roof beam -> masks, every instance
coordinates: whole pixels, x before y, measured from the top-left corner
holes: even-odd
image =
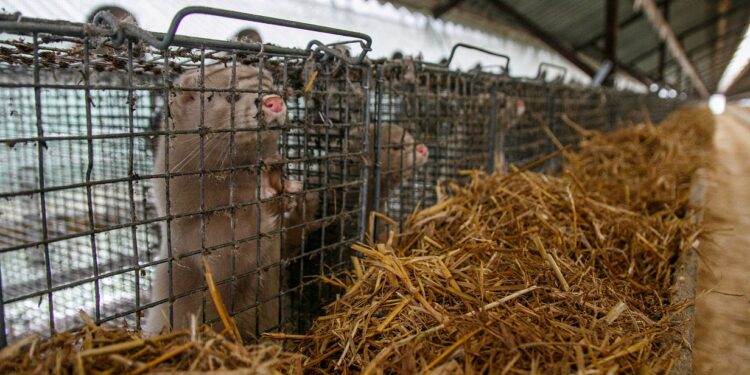
[[[712,66],[716,67],[719,66],[721,58],[724,53],[725,44],[726,40],[725,36],[728,26],[728,20],[726,16],[719,18],[716,25],[716,31],[717,39],[714,48]],[[717,7],[718,11],[717,13],[725,13],[730,6],[732,0],[719,0]],[[711,75],[709,79],[718,83],[721,77],[719,72],[717,77],[716,74]]]
[[[524,29],[532,35],[540,40],[565,58],[585,73],[591,77],[595,76],[596,70],[580,59],[574,51],[563,45],[561,41],[545,31],[535,23],[512,7],[499,0],[494,0],[491,3],[496,9],[510,16]]]
[[[442,5],[439,5],[432,9],[432,14],[434,18],[439,18],[451,10],[465,1],[466,0],[451,0],[446,3]]]
[[[621,70],[640,82],[647,86],[653,82],[648,76],[638,71],[634,68],[623,64],[619,62],[615,62],[616,67]]]
[[[694,86],[702,97],[706,98],[709,94],[708,90],[695,67],[687,56],[682,46],[678,40],[672,29],[656,6],[653,0],[635,0],[635,7],[642,9],[644,13],[653,25],[658,31],[660,37],[667,45],[671,53],[678,61],[682,69],[690,78]]]
[[[640,19],[644,14],[640,11],[635,11],[622,21],[618,25],[619,29],[621,30],[634,23]],[[586,48],[591,46],[595,46],[598,41],[605,37],[605,33],[601,33],[574,47],[574,51],[579,51]],[[670,0],[662,0],[657,3],[661,5],[669,1]]]
[[[665,69],[666,55],[667,51],[666,50],[666,46],[663,41],[660,45],[658,65],[658,81],[663,83],[665,80],[665,75],[664,73]],[[669,17],[669,1],[662,4],[662,11],[665,19],[668,23]]]
[[[692,57],[693,61],[696,63],[710,57],[717,39],[725,36],[717,36],[707,40],[700,44],[694,46],[689,49],[686,49],[686,54]],[[744,35],[744,33],[747,28],[747,24],[742,24],[727,30],[726,34],[733,35]],[[665,69],[671,68],[676,62],[676,61],[672,59],[665,62]]]
[[[722,17],[733,14],[733,13],[743,9],[747,6],[748,0],[736,2],[734,6],[726,12],[718,14],[706,20],[683,31],[677,35],[678,40],[683,40],[691,35],[715,24],[716,21]],[[626,63],[629,65],[639,61],[660,50],[659,44],[657,46],[648,50],[629,61]]]

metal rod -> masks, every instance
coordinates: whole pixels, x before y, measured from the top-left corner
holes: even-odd
[[[557,93],[556,87],[550,86],[547,90],[547,109],[546,107],[547,126],[552,134],[554,134],[556,129],[555,123],[556,125],[557,104],[556,106],[557,98]],[[555,150],[556,146],[552,137],[548,136],[547,139],[547,145],[546,154],[552,154]],[[549,160],[548,171],[554,171],[556,158]]]
[[[606,0],[605,19],[605,39],[604,54],[606,58],[611,62],[617,61],[617,48],[618,26],[618,0]],[[616,71],[616,67],[612,65],[612,69],[608,73],[604,80],[604,84],[611,87],[614,83],[614,78]]]
[[[45,145],[42,141],[37,143],[38,165],[38,181],[40,193],[39,196],[39,202],[41,209],[42,233],[42,243],[44,250],[44,254],[46,273],[46,277],[47,297],[49,313],[49,324],[50,333],[55,333],[54,310],[52,288],[52,281],[50,251],[48,240],[47,207],[45,190],[44,157]],[[42,109],[41,88],[39,87],[40,79],[39,48],[39,39],[37,33],[33,33],[33,37],[34,55],[33,53],[34,85],[34,103],[36,118],[37,137],[44,139],[44,128],[42,114]]]
[[[90,138],[93,133],[93,129],[91,108],[93,101],[90,88],[89,43],[88,37],[83,39],[84,51],[83,57],[84,63],[84,69],[83,73],[84,81],[84,95],[86,106],[85,111],[87,136],[89,139],[87,142],[87,167],[85,177],[85,182],[90,184],[94,165],[94,147],[93,142]],[[94,283],[95,291],[95,321],[98,322],[101,317],[101,311],[100,307],[101,303],[100,285],[98,276],[99,272],[97,248],[96,236],[92,233],[89,238],[90,239],[92,262],[95,279]],[[93,230],[95,226],[94,217],[94,206],[91,186],[88,184],[86,189],[89,230]]]
[[[497,168],[501,167],[500,163],[502,163],[502,145],[498,138],[503,130],[498,130],[497,105],[497,83],[493,82],[490,93],[490,116],[488,146],[487,173],[493,173]]]
[[[6,326],[5,305],[3,287],[3,276],[2,267],[0,267],[0,349],[8,345],[7,338]]]
[[[502,66],[503,70],[503,74],[508,74],[509,72],[510,57],[507,55],[495,52],[479,47],[463,43],[456,43],[452,48],[449,57],[447,61],[444,65],[446,68],[449,67],[455,55],[457,49],[462,47],[463,48],[470,49],[478,51],[495,56],[503,58],[505,60],[505,64]]]
[[[183,19],[188,15],[201,14],[261,23],[318,32],[361,39],[363,40],[362,51],[355,62],[361,63],[366,55],[371,50],[372,40],[367,34],[340,29],[306,23],[227,10],[200,6],[190,6],[182,9],[175,14],[167,31],[161,39],[129,23],[120,22],[113,24],[111,19],[108,20],[106,14],[101,12],[94,16],[94,24],[101,26],[110,21],[108,26],[119,26],[127,36],[136,37],[158,49],[165,49],[171,46],[179,26]]]
[[[109,30],[99,27],[89,27],[83,24],[66,23],[62,24],[37,22],[33,22],[28,19],[25,19],[20,22],[12,21],[0,21],[0,31],[24,35],[30,35],[34,33],[62,36],[77,37],[109,35]],[[284,54],[304,57],[309,56],[310,51],[304,49],[292,48],[285,48],[272,45],[262,45],[258,43],[248,43],[236,41],[224,41],[212,39],[177,35],[173,39],[170,47],[199,48],[203,46],[214,49],[225,50],[238,50],[254,52],[260,52],[261,50],[269,54]],[[153,32],[152,35],[157,38],[164,37],[164,33]]]
[[[547,70],[544,68],[552,68],[558,70],[562,72],[561,76],[557,80],[565,81],[564,80],[567,74],[567,68],[560,65],[545,62],[541,62],[538,67],[536,79],[540,81],[543,77],[543,75]]]
[[[371,117],[370,110],[372,104],[370,96],[370,87],[372,71],[372,67],[369,65],[365,67],[365,73],[362,78],[364,94],[364,109],[362,117],[363,125],[361,149],[366,154],[368,153],[370,141],[369,133]],[[359,237],[360,241],[366,241],[365,237],[369,212],[368,211],[368,194],[370,186],[375,181],[370,181],[368,170],[368,163],[361,163],[360,176],[363,176],[360,191],[360,226]],[[376,82],[376,96],[378,91]]]
[[[136,109],[136,98],[134,94],[134,90],[132,88],[128,90],[128,146],[128,192],[130,203],[130,218],[131,222],[136,222],[138,218],[135,201],[134,176],[135,176],[134,161],[135,156],[134,133],[134,113]],[[140,269],[139,264],[140,260],[137,228],[134,224],[131,228],[133,259],[133,263],[135,267],[135,305],[137,310],[140,306],[141,301],[140,290]],[[129,40],[127,44],[128,62],[128,86],[133,87],[133,43]],[[136,313],[136,328],[141,329],[141,321],[140,316]],[[97,318],[101,321],[101,314]],[[97,307],[99,313],[100,306]]]
[[[378,65],[375,92],[375,106],[376,120],[374,132],[373,149],[374,150],[372,164],[370,168],[374,168],[374,181],[369,181],[368,184],[374,184],[372,204],[367,207],[368,211],[376,211],[380,204],[381,186],[381,166],[380,153],[382,133],[383,111],[382,107],[384,78],[384,68]],[[379,236],[377,224],[374,224],[373,236],[370,240],[374,242]],[[369,128],[365,130],[369,133]]]

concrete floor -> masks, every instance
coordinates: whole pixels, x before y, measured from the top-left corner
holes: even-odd
[[[716,152],[715,166],[709,175],[709,183],[706,202],[706,238],[700,251],[701,260],[699,266],[696,305],[696,325],[693,368],[696,374],[750,374],[750,111],[730,105],[724,114],[717,116],[716,130],[714,141]]]

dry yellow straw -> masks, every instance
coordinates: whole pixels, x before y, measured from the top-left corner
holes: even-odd
[[[318,71],[316,70],[314,70],[309,79],[306,83],[304,87],[304,92],[306,93],[310,92],[315,81],[318,75]]]
[[[236,343],[241,343],[242,339],[238,329],[234,321],[228,313],[220,295],[216,288],[210,268],[205,257],[202,257],[205,273],[206,282],[216,309],[225,328],[233,337]]]

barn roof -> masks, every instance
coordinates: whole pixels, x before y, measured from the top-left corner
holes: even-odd
[[[608,2],[603,0],[526,0],[522,1],[500,0],[386,0],[388,2],[458,23],[469,25],[494,33],[507,32],[508,27],[527,32],[540,40],[550,39],[544,44],[557,43],[557,47],[597,69],[604,59],[605,19],[605,8]],[[666,16],[668,23],[708,90],[715,93],[722,74],[729,63],[746,30],[750,13],[750,0],[653,0]],[[664,48],[656,30],[643,12],[634,8],[632,0],[616,0],[618,33],[616,44],[616,66],[622,71],[645,83],[662,83],[677,88],[685,88],[689,81],[685,77],[676,58],[667,50],[662,64],[659,58]],[[750,80],[747,69],[738,81]],[[544,34],[540,38],[539,29]]]

